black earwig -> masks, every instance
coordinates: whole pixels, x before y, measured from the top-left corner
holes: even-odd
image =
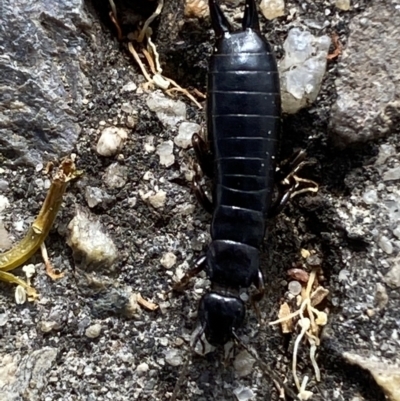
[[[245,306],[239,295],[240,289],[250,287],[253,283],[262,295],[264,289],[262,274],[259,267],[259,250],[266,232],[266,220],[271,208],[277,147],[279,137],[281,108],[279,78],[275,58],[270,45],[260,34],[255,0],[246,0],[242,31],[233,32],[226,18],[215,0],[209,0],[211,20],[216,36],[215,50],[210,60],[208,76],[207,116],[208,144],[198,135],[194,135],[193,144],[201,167],[204,173],[213,178],[213,202],[209,201],[196,179],[194,183],[196,195],[205,208],[213,213],[211,232],[212,241],[205,254],[197,260],[195,268],[186,276],[190,277],[205,268],[211,282],[211,290],[200,299],[199,318],[202,328],[198,338],[204,333],[208,342],[215,346],[224,344],[233,338],[235,330],[242,326],[245,316]]]

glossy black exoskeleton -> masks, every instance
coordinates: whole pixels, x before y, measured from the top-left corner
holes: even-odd
[[[204,206],[212,213],[211,235],[212,241],[205,254],[198,259],[195,268],[186,276],[190,277],[205,268],[211,282],[211,290],[201,298],[199,309],[199,320],[207,341],[214,346],[223,345],[235,335],[235,330],[242,325],[245,317],[245,306],[239,295],[240,289],[249,287],[253,284],[263,293],[263,278],[260,270],[259,251],[266,229],[266,219],[270,210],[274,183],[275,161],[280,128],[280,116],[281,112],[279,79],[275,58],[270,46],[260,33],[255,0],[246,0],[242,31],[233,32],[226,18],[215,0],[209,0],[210,14],[216,37],[215,49],[210,61],[208,76],[207,109],[208,144],[198,135],[194,135],[193,143],[202,171],[213,179],[213,202],[208,200],[197,181],[194,182],[196,195]]]

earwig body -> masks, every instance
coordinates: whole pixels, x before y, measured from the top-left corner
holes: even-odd
[[[270,46],[260,34],[255,0],[247,0],[242,31],[232,32],[224,15],[215,0],[209,0],[211,19],[216,35],[215,51],[211,57],[208,75],[207,124],[211,156],[204,153],[204,145],[198,136],[194,137],[194,145],[204,171],[213,177],[213,191],[211,235],[212,241],[201,261],[212,283],[211,291],[203,296],[199,308],[199,319],[207,339],[213,345],[223,345],[235,335],[235,329],[243,324],[246,309],[239,296],[240,289],[249,287],[254,283],[261,291],[264,285],[259,267],[259,250],[265,234],[267,216],[270,209],[274,181],[275,161],[280,125],[280,95],[279,80],[276,62]],[[198,197],[204,200],[204,195],[197,193]]]

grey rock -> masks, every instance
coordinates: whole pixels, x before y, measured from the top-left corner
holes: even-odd
[[[128,174],[127,169],[125,166],[121,165],[117,162],[115,162],[108,167],[104,175],[104,181],[106,185],[110,188],[120,188],[124,187],[127,181],[127,176]]]
[[[394,264],[387,274],[385,275],[384,279],[387,284],[388,285],[392,288],[400,288],[400,262],[397,258],[395,261],[394,259]]]
[[[400,401],[400,367],[391,363],[392,362],[380,358],[380,359],[373,357],[368,358],[364,356],[355,354],[346,351],[343,355],[346,360],[352,364],[360,365],[358,366],[369,371],[390,401]]]
[[[10,2],[6,1],[1,3],[1,15],[2,25],[0,39],[2,54],[0,58],[0,78],[2,95],[0,99],[0,150],[16,155],[10,164],[27,164],[34,165],[42,163],[43,159],[50,159],[71,152],[80,132],[80,128],[76,120],[89,83],[82,68],[86,63],[89,43],[84,38],[83,31],[89,34],[92,26],[84,9],[84,0],[50,0],[46,2],[32,2],[28,0],[17,0]]]
[[[184,120],[186,117],[186,104],[179,100],[175,101],[167,97],[159,91],[155,91],[149,95],[146,103],[150,110],[154,111],[159,119],[166,125],[174,127],[180,121]]]
[[[87,203],[90,208],[92,208],[100,204],[104,206],[112,200],[112,197],[110,196],[105,192],[99,188],[97,187],[91,187],[89,186],[85,188],[85,198]]]
[[[253,370],[253,366],[255,363],[255,359],[245,350],[244,350],[237,354],[237,355],[233,363],[234,368],[239,377],[244,377],[250,374]]]
[[[400,179],[400,166],[398,167],[397,167],[390,169],[384,173],[382,177],[384,181],[396,181]]]
[[[0,367],[0,382],[2,386],[0,390],[0,400],[15,401],[26,399],[37,401],[41,400],[41,393],[47,383],[49,369],[50,371],[57,355],[57,349],[50,347],[46,347],[32,352],[22,354],[18,352],[13,354],[2,355],[2,364]]]
[[[398,44],[400,40],[400,13],[398,9],[398,2],[388,2],[384,1],[373,4],[362,13],[352,19],[349,39],[340,61],[339,70],[339,76],[336,80],[337,98],[332,110],[330,125],[334,140],[339,144],[368,141],[389,134],[395,126],[400,116],[400,48]]]

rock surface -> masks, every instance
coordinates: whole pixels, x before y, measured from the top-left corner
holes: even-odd
[[[51,0],[45,3],[41,2],[33,3],[27,0],[5,1],[1,5],[2,24],[0,38],[0,45],[3,50],[0,60],[0,76],[2,96],[0,100],[0,151],[9,155],[6,160],[10,163],[34,165],[66,154],[71,151],[81,130],[76,117],[90,86],[84,66],[88,61],[88,43],[84,36],[93,34],[93,26],[81,0]]]
[[[331,127],[337,142],[342,143],[362,142],[388,135],[397,128],[400,117],[400,48],[398,44],[400,40],[400,1],[381,1],[370,6],[362,13],[353,18],[349,28],[350,32],[347,45],[343,51],[339,68],[339,75],[335,82],[338,96],[332,110],[331,121]]]

